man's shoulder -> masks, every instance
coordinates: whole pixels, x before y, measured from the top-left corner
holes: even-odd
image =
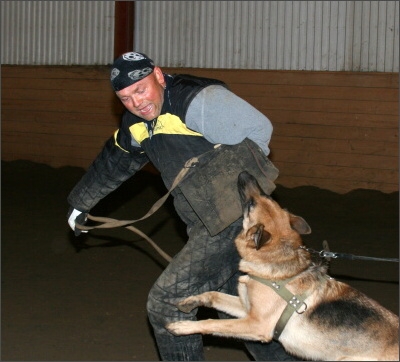
[[[173,74],[172,86],[184,85],[204,87],[210,85],[221,85],[226,86],[226,84],[222,81],[218,79],[204,77],[200,77],[189,74],[175,74],[174,76]]]
[[[194,98],[198,94],[205,88],[212,85],[219,85],[227,88],[226,84],[223,81],[211,78],[199,77],[193,75],[187,74],[179,74],[174,76],[170,87],[169,88],[169,96],[171,103],[172,110],[175,114],[179,115],[182,120],[184,120],[189,105]]]

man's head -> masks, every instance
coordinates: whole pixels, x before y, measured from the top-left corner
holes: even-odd
[[[112,66],[110,79],[113,88],[120,100],[129,111],[137,116],[146,120],[151,120],[159,116],[161,111],[164,98],[164,94],[165,82],[163,73],[159,67],[154,66],[154,62],[143,53],[131,52],[124,54],[115,60]]]

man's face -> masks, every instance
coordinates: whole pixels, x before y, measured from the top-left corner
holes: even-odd
[[[149,121],[159,116],[160,115],[164,99],[164,77],[160,68],[155,66],[153,73],[130,86],[116,92],[116,94],[123,104],[130,112],[139,117]]]

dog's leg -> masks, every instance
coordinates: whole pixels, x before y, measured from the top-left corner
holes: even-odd
[[[239,298],[239,297],[217,292],[211,291],[213,292],[206,292],[195,296],[191,296],[178,303],[178,309],[186,313],[188,313],[195,308],[202,306],[216,309],[238,318],[244,318],[247,314]]]
[[[239,338],[241,339],[268,342],[272,340],[272,334],[267,336],[266,332],[261,323],[260,328],[257,328],[258,322],[248,318],[244,318],[242,319],[229,319],[215,320],[211,319],[198,321],[180,321],[171,323],[166,326],[170,332],[176,335],[185,335],[197,333],[206,334],[212,334],[218,336]]]

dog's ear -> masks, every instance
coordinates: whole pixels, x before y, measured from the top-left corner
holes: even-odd
[[[291,214],[289,214],[290,218],[290,224],[292,228],[300,234],[305,235],[305,234],[309,234],[311,233],[311,229],[307,222],[302,218],[302,217]]]
[[[271,239],[271,235],[268,231],[264,230],[264,225],[262,224],[256,224],[248,230],[246,236],[247,234],[248,239],[250,239],[254,241],[256,248],[257,251]]]

